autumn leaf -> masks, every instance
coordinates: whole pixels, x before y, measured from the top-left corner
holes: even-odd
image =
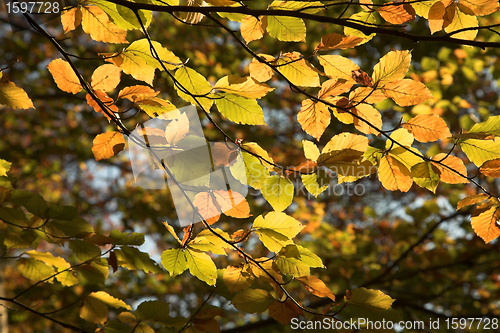
[[[273,76],[274,72],[272,68],[266,64],[259,61],[253,58],[249,66],[249,70],[250,76],[254,79],[259,82],[264,82],[269,80]],[[275,58],[269,55],[263,54],[258,54],[259,58],[260,57],[270,64],[274,64]]]
[[[383,186],[388,190],[392,191],[399,190],[402,192],[406,192],[410,189],[413,182],[410,171],[400,162],[394,158],[390,156],[386,155],[380,159],[378,173],[378,177]]]
[[[484,193],[479,193],[479,194],[468,196],[461,200],[457,203],[457,210],[461,209],[461,208],[465,207],[484,201],[489,199],[488,195]]]
[[[346,58],[339,55],[318,55],[317,58],[324,69],[326,75],[332,79],[336,80],[340,79],[344,79],[350,81],[354,81],[352,77],[352,72],[359,69],[359,66],[355,64],[352,60]]]
[[[218,99],[214,100],[219,112],[230,120],[236,123],[250,125],[266,125],[265,118],[262,109],[256,100],[231,94],[220,94]]]
[[[345,36],[335,33],[330,33],[330,34],[323,36],[318,46],[316,46],[315,50],[322,51],[329,50],[342,49],[346,49],[353,48],[361,43],[364,39],[360,37],[352,36]]]
[[[324,99],[331,96],[336,96],[346,92],[350,90],[353,84],[353,82],[347,82],[347,81],[343,79],[333,80],[335,79],[332,79],[325,81],[322,85],[321,89],[318,93],[318,98],[320,99]]]
[[[27,94],[23,89],[18,87],[12,82],[0,82],[0,104],[8,107],[20,109],[26,109],[34,107],[33,103]]]
[[[124,148],[125,144],[123,134],[115,131],[109,131],[109,132],[98,134],[93,141],[92,151],[97,161],[102,159],[106,159],[116,155]]]
[[[271,304],[268,308],[270,316],[274,319],[281,324],[285,326],[289,324],[292,319],[297,317],[301,314],[302,310],[292,301],[289,299],[284,302],[280,302],[276,301]]]
[[[235,191],[230,190],[226,191],[222,190],[214,191],[214,195],[218,204],[221,209],[221,212],[228,216],[239,218],[246,218],[251,216],[250,212],[250,208],[245,198],[239,193]]]
[[[441,153],[433,157],[433,161],[441,161],[441,163],[449,167],[449,169],[435,162],[431,162],[434,168],[439,175],[441,181],[446,183],[453,184],[468,183],[468,180],[465,178],[452,171],[453,170],[467,177],[467,170],[462,160],[455,156],[454,156]]]
[[[379,134],[379,131],[374,128],[382,129],[382,121],[380,112],[378,111],[372,106],[368,104],[364,104],[362,103],[351,109],[353,113],[360,118],[354,118],[354,126],[361,132],[367,134],[371,133],[377,135]],[[375,127],[371,126],[363,120],[365,120]]]
[[[240,266],[229,266],[224,270],[223,277],[224,282],[228,288],[229,292],[233,293],[241,290],[246,289],[252,284],[255,278],[248,264]]]
[[[320,82],[318,72],[307,60],[303,59],[301,54],[297,52],[290,53],[286,53],[277,61],[278,69],[289,81],[298,86],[309,87],[316,87],[320,86]]]
[[[114,90],[117,86],[119,84],[120,80],[121,69],[114,65],[110,64],[106,64],[97,68],[94,72],[91,79],[91,85],[93,89],[108,92]]]
[[[331,116],[327,106],[320,102],[315,102],[310,99],[307,99],[302,102],[302,106],[300,111],[297,115],[297,120],[300,124],[303,130],[310,135],[319,140],[330,123],[331,120]]]
[[[107,112],[105,112],[98,103],[91,95],[87,93],[86,96],[86,100],[89,106],[91,106],[96,112],[101,113],[109,120],[111,120],[110,116],[108,116],[108,113],[118,112],[118,108],[114,103],[113,99],[108,95],[104,92],[99,90],[94,90],[93,93],[96,97],[99,100],[105,105],[107,106]]]
[[[82,13],[78,7],[75,7],[63,12],[61,16],[61,22],[63,26],[64,32],[64,33],[68,33],[69,32],[76,29],[80,24],[82,19]]]
[[[467,139],[460,142],[460,146],[467,156],[476,166],[480,167],[486,161],[500,158],[500,138],[497,137],[492,140]]]
[[[259,313],[263,312],[274,302],[274,298],[270,295],[268,291],[260,289],[246,289],[241,291],[231,300],[231,304],[237,309],[249,313]]]
[[[462,12],[467,13],[471,11],[474,15],[478,16],[482,16],[491,14],[495,12],[499,9],[499,4],[497,0],[461,0],[458,5]]]
[[[331,299],[333,301],[335,301],[335,296],[331,290],[325,285],[325,283],[315,276],[305,276],[297,279],[299,282],[303,284],[306,289],[307,290],[313,294],[319,297],[327,297]]]
[[[306,140],[302,140],[303,147],[304,151],[304,154],[306,158],[313,161],[317,161],[318,157],[320,156],[320,152],[318,148],[315,143]]]
[[[396,2],[390,1],[392,2],[385,3],[385,6],[379,7],[375,10],[388,22],[392,24],[400,24],[408,22],[415,19],[416,15],[415,11],[410,4],[404,4],[396,5]]]
[[[251,99],[259,99],[263,97],[268,93],[274,90],[276,88],[270,88],[267,84],[258,82],[250,76],[245,77],[241,77],[234,75],[230,75],[222,78],[216,83],[214,88],[226,92],[224,93],[232,94]]]
[[[200,97],[195,98],[190,95],[191,94],[200,96],[209,94],[211,92],[212,88],[211,84],[206,80],[204,76],[200,74],[196,71],[190,68],[186,67],[180,67],[175,73],[175,78],[182,87],[182,91],[176,84],[175,87],[177,92],[179,96],[186,101],[194,105],[198,105],[196,101],[197,99],[206,112],[210,112],[210,108],[213,104],[213,100],[208,98]],[[185,90],[191,93],[190,94],[184,93],[184,89]]]
[[[213,261],[209,255],[205,253],[194,250],[188,249],[185,253],[188,268],[191,274],[211,286],[214,286],[216,281],[217,275],[217,269]]]
[[[219,220],[221,211],[220,207],[215,199],[207,192],[200,192],[194,197],[193,204],[206,222],[209,224],[213,224]]]
[[[261,188],[261,192],[265,199],[270,203],[274,210],[278,211],[282,211],[286,209],[292,202],[294,193],[294,187],[292,182],[287,178],[276,175],[270,177],[265,180]]]
[[[421,114],[411,119],[407,122],[403,124],[403,128],[407,129],[418,141],[423,142],[431,142],[436,141],[439,139],[445,139],[452,136],[447,125],[443,119],[437,115],[431,114]]]
[[[161,256],[161,260],[162,264],[169,273],[172,278],[183,273],[188,267],[188,265],[184,249],[176,248],[178,249],[169,249],[164,251]]]
[[[156,96],[160,93],[159,91],[155,91],[151,88],[146,86],[138,85],[133,86],[127,87],[121,90],[120,91],[118,95],[118,99],[120,98],[127,99],[133,102],[148,99]]]
[[[96,6],[83,6],[79,7],[82,13],[82,27],[85,32],[90,35],[93,40],[109,43],[128,43],[126,39],[127,31],[118,27],[110,21],[108,15],[100,8]]]
[[[411,59],[411,55],[410,51],[402,50],[404,51],[391,51],[384,55],[375,66],[372,77],[373,81],[373,84],[380,88],[384,87],[388,83],[396,81],[402,80],[409,68]]]
[[[283,16],[267,16],[267,25],[266,29],[270,36],[277,39],[281,41],[292,42],[297,42],[304,41],[306,36],[306,29],[305,24],[303,20],[299,18]]]
[[[492,160],[489,160],[482,164],[480,168],[480,172],[486,176],[491,177],[499,178],[500,176],[500,159],[496,159]]]
[[[461,11],[459,6],[454,3],[448,7],[455,11],[453,18],[450,24],[444,27],[444,31],[456,38],[468,40],[474,40],[477,35],[478,31],[477,29],[472,29],[463,31],[453,34],[454,31],[470,28],[476,28],[479,26],[477,18],[475,15],[470,15]]]
[[[63,90],[63,91],[75,94],[79,92],[83,89],[79,79],[69,64],[65,61],[61,59],[55,59],[48,65],[48,69],[52,75],[59,89]]]
[[[241,26],[240,28],[242,36],[245,40],[247,44],[252,41],[260,39],[263,37],[267,27],[267,17],[263,16],[258,18],[249,15],[244,18],[241,22]]]
[[[387,97],[391,98],[400,106],[409,106],[419,104],[433,98],[432,94],[429,90],[423,83],[409,79],[405,79],[395,82],[390,82],[385,85],[382,90]]]
[[[477,235],[483,239],[485,243],[488,243],[500,236],[500,228],[497,223],[500,221],[500,206],[496,205],[492,205],[494,206],[483,208],[478,208],[473,212],[471,217],[472,223],[472,227]]]

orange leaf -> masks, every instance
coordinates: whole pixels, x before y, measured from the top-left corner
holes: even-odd
[[[458,6],[462,12],[467,13],[471,12],[477,16],[482,16],[491,14],[495,12],[499,9],[499,4],[498,0],[460,0]]]
[[[75,7],[65,12],[61,15],[61,22],[63,26],[64,32],[64,33],[68,33],[68,32],[73,30],[80,25],[82,17],[82,14],[79,8]]]
[[[351,109],[352,112],[376,127],[376,128],[381,129],[382,127],[382,121],[381,117],[380,112],[376,110],[373,106],[366,104],[360,104]],[[354,126],[360,131],[366,134],[370,134],[371,133],[377,135],[380,133],[377,130],[370,126],[366,123],[357,118],[354,118]]]
[[[325,50],[346,49],[349,48],[353,48],[361,43],[364,39],[360,37],[352,36],[345,36],[335,33],[331,33],[326,35],[321,38],[320,44],[314,49],[322,51]]]
[[[410,79],[404,79],[399,81],[387,83],[383,88],[383,90],[386,96],[393,99],[399,106],[410,106],[422,103],[428,100],[433,98],[432,94],[426,86],[421,82]]]
[[[447,168],[435,162],[431,162],[434,170],[439,176],[441,181],[449,184],[453,184],[468,183],[467,179],[459,175]],[[458,172],[467,177],[467,170],[462,160],[457,157],[450,155],[448,155],[441,163]],[[438,161],[444,158],[447,154],[441,153],[433,157],[433,160]]]
[[[253,59],[249,66],[250,76],[254,79],[259,82],[263,82],[268,81],[272,77],[274,73],[273,69],[266,64],[262,63],[255,59]],[[257,54],[266,61],[274,64],[275,58],[271,56],[264,54]]]
[[[349,98],[350,102],[358,102],[373,103],[377,103],[386,99],[386,96],[378,89],[374,90],[373,88],[369,87],[358,87],[353,91],[349,94]]]
[[[110,21],[108,15],[100,7],[94,6],[83,6],[79,8],[82,12],[82,27],[85,32],[90,35],[93,40],[108,43],[128,43],[126,39],[127,31],[118,27]]]
[[[420,142],[431,142],[436,141],[439,139],[445,139],[452,136],[446,123],[442,118],[437,115],[433,114],[421,114],[411,119],[406,123],[401,126],[406,129]]]
[[[483,163],[480,168],[480,172],[486,176],[491,177],[499,178],[500,176],[500,159],[493,159],[495,160],[490,160]]]
[[[249,207],[248,203],[244,197],[240,193],[230,190],[226,191],[222,190],[217,190],[219,191],[214,191],[214,195],[222,211],[225,215],[237,218],[246,218],[251,216]]]
[[[118,97],[119,98],[127,99],[133,102],[139,101],[153,97],[158,96],[159,92],[160,91],[156,92],[151,88],[147,86],[137,85],[136,86],[132,86],[124,88],[125,89],[120,90]]]
[[[242,36],[245,40],[247,44],[252,41],[257,40],[262,38],[267,27],[267,16],[262,16],[257,19],[256,17],[249,15],[244,18],[241,22],[241,26],[240,28]]]
[[[497,223],[500,219],[500,207],[497,205],[485,208],[479,208],[474,211],[471,216],[472,223],[472,227],[478,236],[482,238],[486,244],[500,236],[500,229]]]
[[[100,101],[104,104],[113,112],[117,112],[118,108],[114,103],[113,99],[106,94],[105,92],[98,90],[94,91],[93,92]],[[90,94],[87,94],[86,97],[87,102],[96,112],[101,113],[106,116],[106,117],[109,121],[111,119],[106,113],[92,97]],[[108,113],[110,112],[108,109]]]
[[[488,195],[484,193],[480,193],[480,194],[473,195],[466,197],[458,202],[457,205],[457,210],[461,209],[461,208],[475,204],[488,199],[489,196]]]
[[[297,115],[297,119],[301,126],[305,132],[319,140],[322,135],[327,127],[330,123],[331,117],[330,113],[328,110],[327,106],[319,102],[317,103],[309,99],[302,101],[301,111]]]
[[[409,4],[393,5],[396,3],[392,1],[385,4],[387,6],[378,7],[377,12],[388,22],[392,24],[401,24],[415,19],[416,15],[415,11],[411,5]]]
[[[121,68],[111,64],[104,64],[96,69],[93,74],[91,80],[91,85],[93,89],[108,92],[114,90],[120,81]]]
[[[348,91],[349,91],[353,84],[353,82],[346,82],[346,80],[342,79],[337,80],[335,79],[331,79],[324,82],[321,89],[318,93],[318,98],[321,99],[331,96],[336,96]]]
[[[55,59],[48,65],[48,69],[52,75],[56,84],[57,84],[58,88],[66,92],[75,94],[79,92],[83,89],[77,76],[69,64],[69,63],[61,59]]]
[[[318,278],[314,276],[306,276],[296,279],[303,284],[306,289],[314,295],[318,296],[319,297],[328,297],[333,301],[335,301],[335,296],[331,290],[325,285],[325,283]]]
[[[217,203],[211,195],[207,192],[201,192],[195,195],[193,202],[194,206],[196,207],[203,218],[210,225],[218,221],[220,217],[220,208]]]
[[[97,135],[93,141],[92,151],[97,161],[102,159],[106,159],[116,155],[124,148],[125,144],[124,138],[122,134],[116,131],[111,131]]]
[[[413,181],[410,171],[401,163],[395,159],[387,155],[382,157],[380,161],[378,173],[378,177],[384,188],[385,188],[391,191],[399,190],[402,192],[407,192],[411,188]]]

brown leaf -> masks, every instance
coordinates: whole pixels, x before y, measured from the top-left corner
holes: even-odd
[[[359,69],[352,71],[352,77],[356,82],[356,83],[371,87],[373,86],[372,79],[363,71]]]

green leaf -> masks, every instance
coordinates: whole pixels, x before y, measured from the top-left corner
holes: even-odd
[[[34,215],[42,218],[46,218],[48,217],[46,213],[48,209],[47,202],[38,194],[26,191],[15,190],[11,192],[11,198],[8,200],[14,204],[24,206],[28,211]]]
[[[99,247],[86,241],[80,240],[70,240],[69,243],[69,247],[73,252],[74,255],[79,259],[83,261],[86,261],[91,259],[95,257],[99,257],[101,254]]]
[[[284,213],[280,212],[271,212],[258,216],[255,220],[253,224],[253,228],[259,230],[263,230],[268,229],[283,235],[289,239],[294,238],[304,227],[299,221],[290,216]]]
[[[140,29],[141,26],[136,16],[133,11],[123,6],[117,5],[113,3],[105,1],[97,0],[91,0],[88,2],[96,5],[106,12],[109,16],[115,25],[122,29],[129,30],[136,29]],[[146,28],[150,25],[152,17],[152,11],[139,10],[138,12],[142,22]]]
[[[3,242],[5,246],[9,249],[20,248],[24,248],[33,247],[35,242],[39,242],[40,238],[36,236],[38,235],[32,230],[24,230],[20,233],[13,233],[11,232],[6,234]],[[2,210],[0,207],[0,214]],[[2,219],[1,214],[0,215],[0,219]]]
[[[12,163],[9,162],[3,159],[0,159],[0,176],[7,176],[7,172],[9,171]]]
[[[169,304],[165,302],[157,300],[153,300],[151,301],[146,301],[141,303],[137,308],[135,314],[139,320],[146,320],[161,321],[165,320],[169,318]]]
[[[70,221],[66,220],[58,220],[50,221],[49,224],[57,229],[61,231],[65,234],[71,237],[84,237],[94,232],[94,230],[90,224],[81,218],[77,217]]]
[[[63,272],[55,276],[56,280],[60,282],[63,286],[68,287],[74,286],[75,285],[79,283],[79,281],[74,272],[70,270]]]
[[[154,260],[151,259],[148,253],[141,252],[136,248],[127,246],[123,246],[119,249],[116,249],[114,252],[118,261],[118,264],[130,270],[135,270],[139,269],[147,273],[158,273],[161,271]]]
[[[478,123],[477,123],[466,133],[481,133],[490,134],[498,136],[500,136],[500,116],[490,116],[486,121]]]
[[[185,253],[183,249],[168,249],[162,253],[161,258],[162,264],[169,273],[172,278],[184,272],[188,267],[188,265]]]
[[[188,91],[194,95],[207,95],[212,91],[212,87],[210,83],[206,80],[204,76],[200,74],[196,71],[190,68],[186,67],[180,67],[176,72],[174,77],[183,88],[183,89]],[[187,94],[183,91],[175,84],[175,88],[179,96],[186,101],[194,105],[199,106],[195,99],[191,95]],[[210,112],[210,109],[213,103],[213,100],[206,97],[195,97],[201,104],[205,111]]]
[[[52,219],[67,220],[72,220],[76,218],[78,214],[78,212],[77,208],[70,206],[55,205],[51,205],[48,209],[47,216]]]
[[[411,173],[415,182],[422,188],[426,188],[432,192],[435,193],[437,187],[439,183],[440,179],[439,175],[435,172],[430,162],[421,162],[411,167]]]
[[[191,274],[201,280],[205,282],[209,285],[214,286],[216,282],[217,274],[217,269],[213,261],[208,254],[188,249],[185,253],[186,258],[188,267]]]
[[[394,301],[391,297],[385,294],[379,290],[367,289],[363,287],[352,290],[352,295],[346,300],[349,304],[364,308],[369,309],[373,311],[377,311],[381,309],[389,309]]]
[[[262,185],[261,192],[264,197],[276,211],[283,211],[292,203],[294,194],[294,186],[292,182],[287,178],[275,175],[266,179]]]
[[[306,33],[306,29],[304,21],[300,18],[281,16],[267,16],[268,21],[267,30],[270,36],[277,39],[281,41],[290,42],[298,42],[305,41]]]
[[[231,94],[219,94],[216,96],[223,96],[223,98],[216,99],[215,103],[220,113],[235,123],[251,125],[266,125],[264,115],[262,109],[255,99],[251,99]]]
[[[111,231],[109,237],[113,238],[114,240],[111,244],[118,245],[136,245],[138,246],[143,244],[145,240],[144,239],[144,233],[124,233],[116,229]]]
[[[67,261],[60,257],[54,257],[51,253],[47,252],[40,252],[33,250],[27,252],[25,253],[31,257],[31,258],[36,259],[50,266],[56,266],[54,267],[61,269],[59,270],[65,269],[70,267],[70,265]]]
[[[23,226],[28,225],[29,222],[24,212],[19,209],[12,208],[8,207],[0,207],[0,219],[7,222],[15,224],[19,226]]]
[[[273,297],[269,293],[268,291],[260,289],[247,289],[242,291],[235,295],[231,302],[236,309],[249,313],[260,313],[265,311],[274,301]]]
[[[23,276],[34,281],[38,281],[46,279],[55,273],[52,267],[45,264],[40,261],[30,258],[22,258],[17,261],[17,267]]]
[[[143,59],[146,61],[147,65],[155,69],[163,70],[163,67],[159,61],[155,58],[151,52],[151,46],[147,38],[143,38],[134,42],[128,46],[125,52],[127,53]],[[172,70],[177,68],[182,65],[182,61],[172,52],[165,48],[158,42],[152,40],[152,44],[158,56],[167,70]]]
[[[106,266],[100,265],[95,261],[89,264],[83,266],[75,267],[75,272],[77,272],[79,281],[83,284],[99,285],[103,285],[109,273],[107,262]]]
[[[500,158],[500,138],[496,138],[493,140],[489,140],[467,139],[461,142],[460,145],[462,149],[470,160],[478,167],[479,167],[486,161],[495,159]]]
[[[241,151],[241,158],[238,156],[237,162],[233,164],[230,168],[232,175],[237,179],[241,181],[244,185],[248,185],[257,190],[261,188],[263,183],[269,176],[269,170],[265,166],[261,164],[260,160],[256,157],[246,152]]]
[[[275,262],[279,268],[282,274],[293,275],[291,276],[298,277],[306,276],[310,275],[310,267],[323,267],[323,264],[320,258],[313,253],[307,249],[301,246],[292,244],[288,245],[281,250],[277,256]]]

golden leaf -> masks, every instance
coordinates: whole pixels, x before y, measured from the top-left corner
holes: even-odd
[[[375,65],[372,77],[374,83],[378,88],[382,88],[388,83],[401,80],[405,77],[405,75],[409,68],[411,60],[411,55],[410,51],[406,50],[400,51],[391,51],[382,57],[379,62]]]
[[[93,40],[108,43],[129,43],[126,39],[127,31],[118,27],[110,21],[108,15],[100,8],[96,6],[83,6],[79,8],[82,12],[82,27],[85,32],[90,35]]]
[[[388,22],[392,24],[400,24],[408,22],[415,19],[416,15],[415,11],[411,5],[403,3],[399,5],[395,5],[395,2],[392,1],[385,4],[385,6],[379,7],[377,8],[377,12]]]
[[[252,41],[257,40],[262,38],[267,27],[267,16],[262,16],[257,19],[257,18],[248,14],[241,22],[241,26],[240,28],[242,36],[245,40],[247,44]]]
[[[346,58],[339,55],[326,55],[322,56],[318,55],[317,58],[324,69],[326,75],[332,79],[344,79],[350,81],[354,81],[352,77],[352,71],[359,69],[359,66],[349,59]]]
[[[92,151],[97,161],[102,159],[106,159],[116,155],[123,149],[125,145],[124,135],[116,131],[111,131],[97,135],[93,141]]]
[[[441,181],[449,184],[453,184],[468,183],[468,180],[447,168],[435,162],[431,162],[436,173],[438,173]],[[441,163],[458,172],[467,177],[467,170],[462,160],[457,157],[451,155],[445,156],[448,154],[441,153],[433,157],[433,161],[439,161],[445,157],[446,157]]]
[[[500,208],[497,204],[493,206],[484,208],[478,208],[473,212],[471,217],[472,223],[472,227],[477,235],[483,239],[487,243],[497,238],[500,234],[500,227],[496,224],[500,219]]]
[[[330,113],[326,105],[319,102],[315,102],[310,99],[306,99],[302,103],[301,111],[297,115],[297,119],[301,126],[304,131],[318,140],[319,140],[322,135],[330,123],[331,119]]]
[[[120,81],[121,68],[111,64],[104,64],[96,69],[93,74],[91,80],[91,85],[93,89],[108,92],[114,90]]]
[[[83,89],[77,76],[69,64],[69,63],[61,59],[55,59],[48,65],[48,69],[52,75],[59,89],[63,90],[63,91],[75,94],[79,92]]]
[[[437,115],[433,114],[421,114],[411,119],[406,123],[401,126],[406,129],[420,142],[431,142],[436,141],[439,139],[445,139],[451,136],[449,129],[446,123],[442,118]]]
[[[335,33],[331,33],[322,37],[319,45],[314,49],[320,51],[329,50],[342,49],[353,48],[363,42],[364,38],[353,36],[345,36]]]
[[[429,99],[433,98],[432,94],[429,90],[423,83],[409,79],[404,79],[399,81],[387,83],[382,89],[387,97],[391,98],[400,106],[410,106],[422,103]]]
[[[411,174],[407,167],[395,159],[390,156],[386,155],[380,159],[378,173],[378,177],[384,188],[391,191],[399,190],[402,192],[407,192],[411,188],[413,181]]]

